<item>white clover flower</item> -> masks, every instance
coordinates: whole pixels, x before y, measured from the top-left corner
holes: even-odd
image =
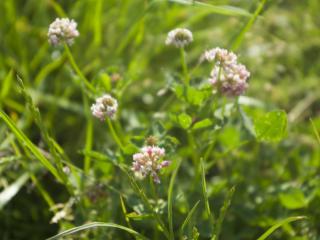
[[[209,81],[218,91],[227,96],[231,97],[238,96],[244,93],[244,92],[248,87],[247,79],[249,78],[250,74],[250,73],[246,68],[244,65],[235,63],[230,65],[220,66],[216,65],[213,69],[210,76]]]
[[[166,160],[164,161],[160,160],[165,156],[165,149],[157,146],[146,146],[142,148],[140,152],[133,155],[133,160],[132,169],[137,177],[144,178],[148,175],[150,175],[153,179],[155,183],[160,183],[160,179],[158,175],[159,171],[163,168],[168,166],[171,162]]]
[[[206,60],[209,62],[214,62],[215,64],[211,72],[210,76],[209,81],[216,90],[221,93],[227,96],[232,97],[242,95],[248,87],[248,83],[247,81],[250,76],[250,72],[246,68],[244,65],[238,63],[236,54],[228,50],[217,47],[207,51],[201,56],[201,61]]]
[[[112,119],[114,119],[117,111],[118,105],[117,100],[109,95],[107,94],[104,95],[96,99],[96,103],[91,106],[91,110],[93,115],[98,118],[102,121],[106,119],[108,117]]]
[[[64,42],[65,42],[69,45],[72,45],[74,41],[74,38],[78,37],[79,33],[77,29],[77,23],[73,20],[67,19],[69,18],[56,18],[55,21],[50,24],[48,32],[49,43],[54,46],[58,45]]]
[[[182,48],[186,46],[192,42],[193,40],[193,36],[191,31],[187,29],[183,28],[178,28],[173,30],[168,33],[166,41],[165,40],[166,45],[172,45],[178,48]]]
[[[210,50],[205,51],[201,58],[210,62],[217,61],[218,64],[227,65],[233,64],[237,62],[237,56],[232,52],[218,47]]]

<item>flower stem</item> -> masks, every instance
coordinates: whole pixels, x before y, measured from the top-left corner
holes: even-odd
[[[110,119],[107,119],[107,123],[109,127],[111,134],[117,144],[120,148],[122,151],[124,148],[124,147],[117,134]]]
[[[184,77],[184,81],[186,86],[190,85],[189,84],[189,77],[188,68],[186,62],[186,56],[184,48],[180,48],[181,61]]]
[[[96,92],[96,90],[90,82],[89,82],[81,71],[76,62],[70,50],[69,46],[65,43],[64,44],[64,48],[66,52],[71,65],[72,66],[74,70],[83,82],[88,89],[94,93]]]

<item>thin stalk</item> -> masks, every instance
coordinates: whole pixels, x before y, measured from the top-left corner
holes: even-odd
[[[184,78],[184,82],[187,87],[189,84],[189,77],[188,68],[186,62],[186,56],[184,48],[180,48],[181,63],[183,71]]]
[[[95,94],[96,90],[90,82],[89,82],[81,71],[76,62],[70,50],[69,46],[65,43],[64,44],[64,48],[67,54],[68,60],[69,58],[70,63],[74,70],[83,82],[88,89]]]
[[[114,128],[112,123],[110,119],[108,119],[106,120],[112,136],[115,141],[122,151],[124,148],[124,147]]]
[[[83,96],[84,106],[86,114],[87,121],[86,132],[85,151],[89,151],[88,152],[92,150],[93,140],[93,123],[92,118],[90,114],[90,110],[88,100],[83,90]],[[84,159],[84,170],[85,174],[89,174],[91,163],[91,157],[87,155],[86,155]]]

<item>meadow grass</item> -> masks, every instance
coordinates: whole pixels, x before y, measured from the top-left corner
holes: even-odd
[[[318,11],[320,4],[318,0],[238,1],[229,0],[207,1],[169,0],[83,0],[73,1],[51,0],[7,0],[0,3],[0,123],[0,239],[222,239],[275,239],[316,240],[320,235],[320,188],[319,173],[320,161],[319,74],[320,33]],[[244,93],[227,97],[219,84],[224,69],[222,64],[200,61],[203,52],[216,47],[232,50],[251,73],[248,88]],[[49,45],[47,33],[49,26],[55,19],[67,17],[76,21],[80,36],[76,37],[73,44]],[[133,159],[139,159],[140,154],[165,149],[165,158],[161,156],[154,174],[140,179],[141,169],[133,171]],[[114,119],[105,116],[101,121],[92,114],[92,107],[103,94],[110,94],[118,103]],[[177,28],[187,28],[193,33],[193,41],[180,48],[165,44],[168,32]],[[218,82],[215,86],[212,71],[215,65]]]

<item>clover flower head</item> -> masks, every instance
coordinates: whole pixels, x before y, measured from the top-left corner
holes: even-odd
[[[215,48],[205,51],[202,57],[202,59],[206,60],[210,62],[217,61],[218,64],[223,65],[229,65],[233,64],[237,62],[237,56],[232,52],[218,47],[216,48]]]
[[[48,32],[49,43],[54,46],[61,44],[61,43],[65,42],[69,45],[73,44],[75,38],[79,36],[79,33],[77,29],[77,24],[74,20],[66,18],[56,18],[55,21],[50,24]]]
[[[166,160],[163,161],[162,159],[165,155],[165,149],[157,146],[153,146],[149,145],[142,148],[140,152],[133,155],[133,160],[132,169],[137,177],[144,178],[148,175],[150,175],[155,183],[160,183],[160,179],[158,175],[161,169],[168,166],[171,162]]]
[[[214,66],[211,72],[210,76],[209,81],[216,90],[221,93],[229,97],[234,97],[243,94],[248,87],[248,83],[247,81],[250,76],[250,72],[246,68],[246,67],[238,62],[236,54],[228,50],[217,47],[207,51],[201,56],[201,60],[206,60],[209,62],[214,62]]]
[[[98,118],[102,121],[108,118],[114,119],[117,111],[118,105],[117,100],[109,95],[110,94],[106,94],[96,99],[96,102],[91,106],[91,110],[93,115]]]
[[[220,66],[215,66],[212,71],[209,80],[209,82],[223,94],[229,97],[239,96],[239,95],[243,94],[248,87],[247,79],[249,78],[250,74],[250,73],[243,64],[233,64],[231,65],[227,65],[222,67]]]
[[[193,40],[193,36],[191,31],[187,29],[183,28],[178,28],[173,30],[168,33],[166,41],[165,40],[166,45],[172,45],[178,48],[182,48],[186,46],[192,42]]]

